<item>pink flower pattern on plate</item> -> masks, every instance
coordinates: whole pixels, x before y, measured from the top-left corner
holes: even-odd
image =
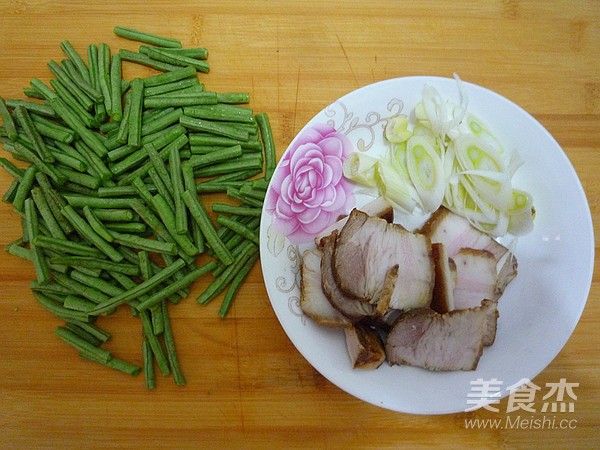
[[[352,145],[346,136],[327,124],[317,124],[306,129],[296,140],[282,159],[270,183],[269,195],[266,200],[266,208],[272,217],[272,226],[274,230],[288,238],[292,243],[297,244],[310,241],[316,235],[338,219],[339,215],[346,214],[354,204],[353,186],[343,177],[342,168],[343,162],[352,150]]]

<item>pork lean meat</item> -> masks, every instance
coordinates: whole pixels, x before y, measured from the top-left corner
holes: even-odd
[[[347,295],[337,285],[333,271],[332,261],[337,233],[335,230],[330,236],[324,237],[321,241],[322,254],[321,261],[322,287],[325,295],[333,307],[354,322],[358,321],[367,316],[372,316],[375,312],[375,306],[367,302],[361,301]]]
[[[488,325],[488,311],[482,307],[453,311],[443,314],[439,314],[428,308],[419,308],[406,312],[401,316],[388,335],[385,347],[387,359],[392,364],[401,364],[419,367],[434,371],[475,370],[477,366],[484,347],[484,340]]]
[[[339,234],[335,246],[333,260],[334,274],[341,289],[349,295],[376,304],[383,300],[387,309],[404,309],[428,306],[431,300],[434,281],[434,272],[430,241],[426,236],[408,231],[398,224],[391,224],[380,218],[370,217],[365,213],[354,209]]]

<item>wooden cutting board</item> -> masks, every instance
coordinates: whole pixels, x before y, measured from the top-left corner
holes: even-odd
[[[188,447],[414,447],[463,445],[490,448],[599,446],[600,364],[598,358],[600,280],[596,269],[587,305],[571,339],[552,363],[534,380],[544,396],[562,377],[579,384],[573,413],[541,412],[539,396],[536,412],[510,411],[507,398],[500,403],[498,413],[486,410],[442,416],[419,416],[386,411],[349,396],[316,372],[291,344],[270,307],[259,264],[255,265],[225,320],[216,315],[223,295],[204,307],[194,301],[210,280],[201,278],[193,287],[190,297],[171,309],[174,336],[187,386],[175,386],[172,377],[157,376],[156,390],[146,390],[142,376],[134,378],[83,360],[52,333],[60,321],[37,305],[28,287],[35,274],[29,263],[0,251],[0,444],[3,448]],[[320,110],[344,94],[375,81],[409,75],[451,76],[455,71],[464,79],[490,88],[525,108],[551,132],[565,151],[578,174],[588,198],[594,222],[600,223],[600,10],[596,1],[494,1],[358,2],[348,1],[212,2],[190,1],[148,2],[122,1],[83,2],[22,0],[0,2],[0,95],[6,98],[24,98],[22,90],[34,76],[48,82],[51,75],[46,62],[65,58],[58,45],[66,38],[83,55],[89,43],[107,42],[113,50],[137,46],[111,33],[116,24],[180,39],[186,47],[202,46],[209,49],[210,74],[200,76],[209,88],[219,92],[244,91],[251,94],[251,108],[269,115],[279,158],[297,132]],[[106,347],[124,360],[141,364],[141,333],[139,322],[124,308],[98,323],[113,335]],[[9,204],[0,204],[0,239],[3,246],[21,236],[20,222]],[[124,63],[125,79],[159,72]],[[498,420],[498,424],[480,422],[478,429],[468,429],[467,419]],[[12,179],[0,170],[0,191],[3,195]],[[217,194],[207,200],[224,200]]]

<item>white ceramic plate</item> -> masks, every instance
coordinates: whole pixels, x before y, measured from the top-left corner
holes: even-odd
[[[505,147],[517,148],[524,164],[517,173],[514,185],[527,190],[533,195],[537,214],[533,232],[519,239],[515,252],[519,263],[518,276],[509,286],[500,300],[498,329],[495,343],[484,350],[476,371],[439,373],[417,368],[384,364],[377,370],[363,371],[351,369],[342,330],[319,326],[301,313],[299,305],[300,257],[303,250],[313,246],[309,238],[335,219],[340,211],[364,204],[368,199],[359,189],[349,188],[335,177],[341,146],[347,138],[353,147],[377,156],[386,150],[382,133],[387,119],[400,113],[409,114],[420,99],[423,85],[433,85],[444,98],[458,102],[457,84],[453,79],[433,77],[407,77],[387,80],[366,86],[348,94],[319,112],[293,140],[279,163],[269,190],[261,224],[261,262],[268,295],[280,323],[295,346],[311,365],[330,381],[348,393],[369,403],[395,411],[419,414],[439,414],[459,412],[473,408],[473,381],[497,379],[499,390],[481,403],[487,404],[508,395],[512,389],[540,373],[558,354],[574,330],[584,308],[591,284],[594,254],[593,228],[588,204],[580,182],[569,160],[558,144],[542,125],[520,107],[490,90],[464,82],[469,99],[468,110],[486,123]],[[337,137],[322,140],[319,147],[327,156],[311,155],[303,141],[319,141],[322,137],[314,131],[326,123],[337,131]],[[338,188],[311,193],[302,191],[317,175]],[[293,211],[282,202],[275,213],[269,206],[280,196],[280,192],[297,195]],[[305,232],[299,234],[298,223]],[[312,207],[301,206],[303,201]]]

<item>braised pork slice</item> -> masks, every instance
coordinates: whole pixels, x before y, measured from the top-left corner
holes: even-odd
[[[498,261],[497,268],[498,274],[498,278],[496,286],[496,297],[499,298],[504,292],[504,291],[508,285],[517,275],[518,263],[516,258],[512,252],[508,252]]]
[[[398,224],[390,224],[381,218],[369,217],[366,213],[354,209],[339,234],[335,246],[333,260],[334,275],[340,288],[350,296],[376,304],[381,300],[386,302],[387,309],[404,309],[420,307],[429,305],[433,289],[434,275],[430,241],[426,236],[408,231]],[[393,281],[393,290],[389,287]],[[382,299],[382,294],[389,296]]]
[[[487,325],[487,311],[480,307],[463,310],[453,311],[443,314],[439,314],[428,308],[419,308],[405,313],[401,316],[388,335],[385,347],[386,355],[390,364],[402,364],[419,367],[435,371],[470,370],[475,370],[477,366],[482,353]]]
[[[354,322],[358,321],[367,316],[372,316],[375,312],[375,306],[371,304],[346,295],[339,287],[336,282],[333,271],[332,261],[335,243],[337,236],[337,231],[334,231],[330,236],[324,237],[321,241],[322,254],[321,261],[322,288],[325,295],[333,307]]]
[[[392,204],[384,197],[378,197],[367,203],[358,209],[373,217],[379,217],[385,219],[387,222],[392,223],[394,218],[394,212]],[[321,232],[315,238],[315,244],[320,247],[322,238],[331,235],[331,233],[335,231],[339,232],[343,227],[347,221],[349,216],[344,216]]]
[[[435,311],[441,314],[445,313],[454,309],[454,298],[453,293],[456,282],[456,269],[454,261],[448,257],[444,244],[440,243],[432,243],[432,256],[434,261],[435,273],[435,279],[432,299],[430,307]]]
[[[316,248],[312,250],[307,250],[303,253],[301,269],[301,298],[300,305],[303,312],[314,320],[319,324],[331,327],[352,327],[352,322],[337,310],[333,308],[324,293],[321,285],[322,281],[321,266],[322,252]]]
[[[347,348],[353,367],[357,369],[375,369],[379,367],[385,359],[385,352],[383,344],[377,332],[366,326],[356,324],[351,328],[344,329]]]
[[[457,252],[452,258],[456,266],[456,284],[453,291],[454,309],[465,309],[479,306],[484,299],[496,300],[498,298],[496,292],[497,281],[498,277],[496,271],[496,261],[493,255],[489,251],[464,248]]]
[[[486,315],[486,323],[483,341],[483,346],[490,346],[494,343],[496,335],[497,326],[497,322],[499,315],[498,309],[497,308],[498,304],[498,300],[483,300],[481,304],[481,308],[485,311]]]
[[[429,219],[420,230],[430,238],[432,243],[442,242],[445,246],[448,254],[452,258],[461,248],[470,248],[490,251],[498,261],[508,250],[508,249],[497,242],[489,235],[480,231],[470,224],[468,220],[444,207],[440,207]]]

